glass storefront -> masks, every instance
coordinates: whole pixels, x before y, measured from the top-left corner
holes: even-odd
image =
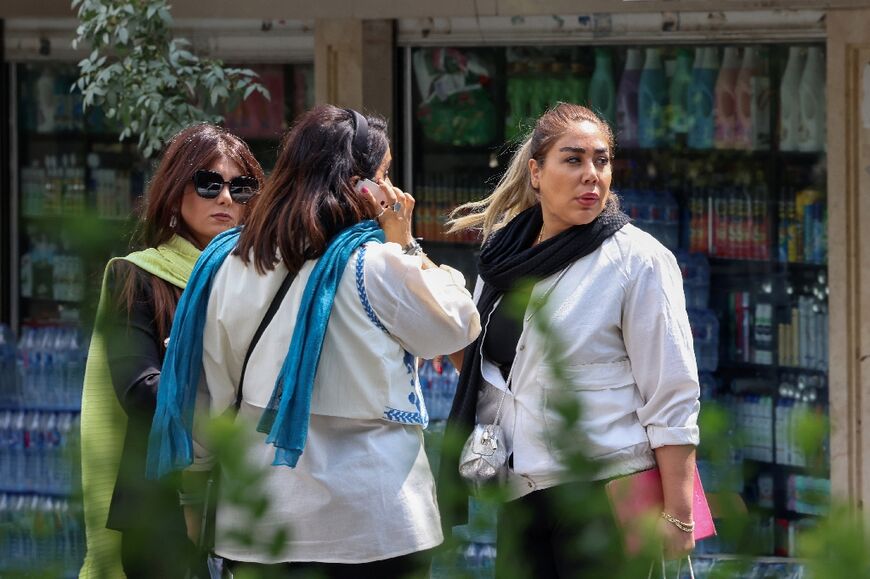
[[[18,273],[12,328],[0,325],[0,476],[0,521],[9,534],[0,543],[0,576],[23,574],[38,570],[53,576],[76,576],[83,556],[83,531],[78,501],[74,498],[80,477],[71,455],[75,452],[85,359],[104,267],[110,257],[129,253],[136,211],[153,169],[153,161],[142,159],[134,140],[118,143],[119,130],[95,109],[83,112],[81,94],[69,91],[78,73],[74,63],[40,63],[13,64],[17,128],[15,157],[18,167],[17,214],[0,216],[17,235],[17,251],[11,260]],[[268,173],[275,163],[280,138],[294,117],[313,104],[313,66],[309,64],[253,65],[272,95],[269,101],[257,95],[227,115],[226,126],[246,140]]]
[[[811,457],[797,439],[804,416],[828,417],[828,318],[825,123],[825,58],[823,44],[803,43],[622,46],[416,47],[405,50],[411,128],[412,174],[417,203],[417,230],[430,254],[465,271],[474,280],[474,255],[480,239],[445,235],[444,218],[457,204],[489,195],[512,152],[509,144],[523,138],[542,111],[561,100],[589,105],[609,122],[616,137],[613,186],[632,221],[673,251],[682,269],[702,388],[702,410],[720,408],[729,419],[720,436],[702,439],[698,465],[708,494],[740,498],[754,520],[756,556],[795,556],[794,533],[826,511],[830,496],[830,464],[826,440]],[[732,553],[737,547],[713,538],[698,544],[697,554]]]

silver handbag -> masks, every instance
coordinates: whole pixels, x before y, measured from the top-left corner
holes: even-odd
[[[497,424],[477,424],[465,444],[461,453],[459,468],[460,475],[467,480],[477,484],[503,478],[506,473],[507,454],[504,442],[504,435],[502,427]]]
[[[511,375],[509,373],[505,387],[498,405],[495,418],[493,424],[477,424],[465,443],[460,456],[459,467],[459,473],[466,480],[477,485],[493,481],[499,481],[504,479],[507,473],[507,450],[502,427],[498,424],[502,407],[510,384]]]

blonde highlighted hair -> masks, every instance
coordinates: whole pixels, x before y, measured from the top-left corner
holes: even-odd
[[[615,147],[613,134],[608,124],[591,110],[583,106],[569,103],[558,103],[540,116],[532,132],[515,151],[505,172],[499,180],[493,192],[484,199],[463,204],[452,211],[448,219],[449,233],[471,229],[480,231],[484,242],[495,232],[512,220],[515,216],[538,202],[538,192],[532,187],[529,160],[535,158],[540,165],[554,142],[575,123],[587,121],[597,125],[604,135],[612,157]]]

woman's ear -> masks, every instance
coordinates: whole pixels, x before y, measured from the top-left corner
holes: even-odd
[[[540,165],[536,159],[530,158],[528,164],[530,175],[530,181],[532,189],[538,190],[540,183]]]

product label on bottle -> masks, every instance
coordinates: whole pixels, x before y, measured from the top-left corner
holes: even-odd
[[[751,79],[751,136],[752,148],[757,150],[768,148],[770,144],[770,83],[767,77],[756,76]]]

